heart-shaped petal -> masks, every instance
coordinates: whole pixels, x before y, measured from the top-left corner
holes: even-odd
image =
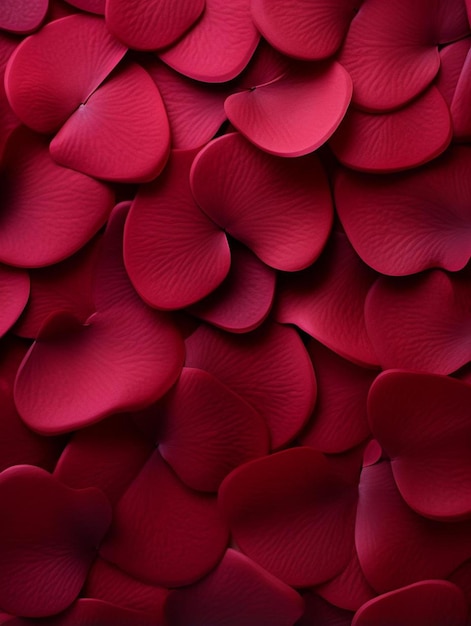
[[[183,485],[168,467],[159,454],[155,451],[116,507],[113,524],[101,549],[101,556],[138,579],[150,584],[174,587],[193,583],[209,572],[221,558],[226,546],[228,532],[219,512],[215,498],[206,494],[200,494]]]
[[[248,247],[266,264],[277,269],[293,271],[306,267],[318,257],[327,240],[332,223],[332,206],[330,192],[325,172],[316,154],[294,161],[268,155],[256,149],[236,132],[214,140],[199,153],[193,164],[190,177],[192,190],[197,203],[214,222]]]
[[[344,117],[352,95],[352,82],[349,75],[339,63],[334,61],[321,64],[292,65],[286,73],[271,82],[234,94],[226,99],[224,106],[227,116],[233,125],[250,141],[261,149],[269,153],[285,157],[298,157],[314,151],[327,141],[337,128]]]
[[[110,73],[126,53],[126,48],[108,32],[103,19],[87,15],[74,15],[51,23],[22,42],[11,57],[6,70],[5,81],[6,92],[12,108],[21,121],[31,128],[39,132],[50,133],[56,131],[79,106],[85,102]]]
[[[29,33],[39,28],[47,13],[49,4],[49,0],[4,0],[0,5],[0,28],[16,34],[22,34]]]
[[[16,321],[21,314],[28,300],[30,289],[30,281],[28,273],[23,270],[2,265],[0,265],[0,301],[2,305],[0,313],[0,336],[4,335]]]

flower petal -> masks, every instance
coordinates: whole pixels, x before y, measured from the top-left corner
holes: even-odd
[[[0,28],[16,34],[25,34],[38,29],[45,17],[48,10],[49,0],[6,0],[0,4]]]
[[[21,314],[28,300],[30,288],[30,281],[28,273],[23,270],[2,265],[0,265],[0,301],[2,305],[0,313],[0,336],[4,335],[16,321]]]
[[[104,15],[105,11],[105,4],[106,0],[64,0],[70,5],[85,11],[101,15]]]

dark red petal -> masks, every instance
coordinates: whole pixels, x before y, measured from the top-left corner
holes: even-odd
[[[49,0],[4,0],[0,5],[0,28],[16,34],[23,34],[31,32],[37,29],[41,24],[45,17],[48,10]]]
[[[255,50],[260,37],[252,21],[250,10],[250,0],[233,0],[229,2],[222,0],[206,0],[204,13],[196,25],[173,46],[158,55],[165,63],[180,73],[191,78],[205,82],[223,82],[233,79],[245,68]]]
[[[421,515],[441,519],[471,517],[471,498],[466,479],[471,470],[468,442],[471,437],[471,426],[469,422],[469,410],[471,403],[471,385],[448,377],[404,372],[385,372],[379,376],[371,387],[368,403],[369,421],[373,434],[392,461],[392,467],[395,479],[401,494],[409,505]]]
[[[293,66],[281,77],[267,84],[234,94],[225,101],[225,111],[232,124],[251,142],[266,152],[285,157],[298,157],[314,151],[327,141],[337,128],[344,116],[352,95],[352,83],[349,75],[339,63],[334,61],[324,64]]]
[[[457,271],[465,266],[471,255],[471,240],[469,236],[471,225],[468,207],[471,190],[471,150],[467,147],[454,147],[439,159],[418,170],[392,176],[357,174],[342,170],[336,182],[335,192],[336,204],[341,221],[354,248],[364,261],[379,272],[397,276],[415,273],[433,267],[441,267],[450,271]]]
[[[194,161],[190,177],[192,190],[197,203],[213,221],[252,250],[263,262],[272,267],[289,271],[299,270],[311,264],[319,255],[326,242],[332,223],[332,204],[327,179],[320,161],[316,155],[293,161],[265,154],[252,146],[236,132],[214,140],[200,152]]]
[[[372,287],[365,304],[365,318],[368,331],[380,364],[383,369],[396,368],[440,374],[450,374],[470,361],[471,349],[471,329],[469,323],[469,311],[471,300],[471,284],[466,276],[448,274],[440,270],[432,271],[405,278],[380,278]]]
[[[341,163],[354,169],[373,172],[390,172],[416,167],[435,158],[447,148],[452,136],[452,128],[449,108],[437,88],[431,87],[424,95],[400,110],[389,113],[376,114],[350,109],[338,130],[328,143]],[[420,141],[414,140],[420,134]]]
[[[214,497],[197,493],[184,486],[163,461],[159,453],[155,452],[117,505],[113,525],[101,549],[102,556],[136,578],[146,583],[173,587],[193,583],[211,570],[223,555],[227,540],[227,529],[222,520]]]
[[[469,86],[471,71],[471,55],[469,51],[462,67],[460,75],[456,85],[456,89],[454,95],[451,105],[451,114],[453,122],[454,136],[459,140],[465,141],[471,139],[471,125],[468,118],[467,112],[471,104],[471,90]]]
[[[106,23],[111,33],[131,48],[139,50],[153,50],[168,46],[178,39],[194,24],[205,8],[205,0],[135,0],[131,3],[127,0],[108,0],[106,4]]]
[[[82,586],[89,568],[95,556],[96,548],[111,522],[111,509],[107,500],[100,491],[93,489],[77,491],[62,485],[43,470],[30,466],[17,466],[0,473],[0,496],[2,503],[2,513],[0,521],[0,606],[6,611],[16,615],[40,617],[54,614],[67,608],[76,598]]]
[[[326,581],[337,574],[346,566],[353,547],[353,535],[356,500],[356,490],[338,477],[322,454],[309,448],[296,447],[250,462],[234,470],[222,483],[219,493],[219,502],[228,522],[235,541],[242,551],[268,571],[290,585],[298,587],[311,586]]]
[[[9,135],[13,129],[21,124],[17,117],[13,112],[7,99],[4,84],[4,76],[7,63],[11,55],[19,44],[17,38],[0,32],[0,163],[1,163],[3,151]]]
[[[314,593],[308,591],[303,597],[306,607],[305,614],[296,624],[296,626],[351,626],[351,621],[353,616],[352,612],[340,609],[330,604]]]
[[[1,182],[2,190],[2,213],[0,217],[0,262],[24,267],[38,267],[62,261],[87,243],[103,224],[110,213],[115,196],[109,187],[84,175],[56,165],[49,155],[46,139],[39,136],[21,127],[10,136]]]
[[[371,600],[361,607],[354,617],[352,626],[378,626],[378,624],[401,624],[401,626],[465,626],[467,622],[467,616],[468,610],[463,593],[457,586],[447,581],[439,580],[424,580],[413,585],[393,591]]]
[[[417,514],[405,503],[398,490],[389,463],[383,462],[364,468],[361,474],[355,536],[356,547],[361,567],[365,576],[374,589],[381,593],[431,577],[444,578],[471,556],[471,526],[469,522],[459,522],[447,523],[427,519]]]
[[[2,304],[0,311],[0,336],[4,335],[16,321],[19,317],[25,306],[28,300],[30,289],[30,281],[28,273],[23,270],[2,265],[0,265],[0,301]]]
[[[68,120],[51,142],[50,147],[51,156],[59,164],[98,178],[122,182],[140,182],[152,180],[160,173],[168,157],[170,146],[170,132],[166,112],[159,92],[149,75],[138,64],[129,64],[111,77],[82,104]]]
[[[259,626],[264,623],[273,626],[292,626],[303,613],[303,602],[298,593],[271,575],[241,553],[229,549],[215,570],[201,581],[190,587],[172,592],[167,602],[166,613],[172,626],[207,626],[214,624],[224,624],[224,626]]]
[[[126,48],[109,34],[102,18],[85,15],[74,15],[46,25],[42,30],[23,41],[18,47],[10,59],[5,76],[5,88],[10,103],[17,116],[28,126],[37,131],[47,133],[56,131],[79,106],[84,103],[124,56]]]
[[[168,166],[162,175],[153,184],[141,187],[132,206],[126,225],[124,252],[126,267],[134,286],[143,299],[152,306],[163,309],[182,308],[206,296],[218,286],[228,273],[230,265],[230,251],[225,233],[206,217],[195,203],[189,186],[189,172],[195,153],[191,151],[172,152]]]
[[[104,15],[105,11],[105,4],[106,0],[65,0],[69,4],[73,6],[82,10],[101,15]]]
[[[467,38],[445,46],[440,51],[440,70],[437,76],[435,83],[450,108],[452,103],[456,88],[465,60],[470,49],[471,41]]]
[[[322,256],[313,266],[302,273],[293,275],[283,275],[279,283],[278,301],[275,313],[277,320],[285,324],[294,324],[343,357],[362,364],[373,365],[378,361],[367,333],[364,317],[364,305],[366,296],[376,276],[356,255],[345,235],[335,232]]]
[[[95,286],[95,301],[98,312],[83,327],[75,322],[75,330],[66,330],[61,334],[54,333],[57,319],[52,320],[46,328],[44,335],[35,343],[22,365],[17,377],[15,388],[15,401],[19,412],[27,424],[35,430],[49,434],[68,431],[89,425],[113,413],[142,408],[159,399],[171,386],[179,375],[183,359],[183,342],[172,321],[163,314],[149,309],[137,295],[127,277],[122,258],[122,233],[127,212],[127,205],[117,205],[111,217],[104,237],[102,257],[97,270]]]
[[[314,406],[317,388],[314,374],[308,354],[298,335],[293,329],[271,323],[267,323],[249,335],[234,336],[215,330],[203,325],[186,340],[186,366],[206,370],[251,404],[265,419],[270,431],[272,449],[283,446],[295,437],[304,425]]]
[[[217,327],[230,332],[240,333],[252,331],[262,323],[268,315],[272,305],[275,292],[276,275],[272,268],[265,265],[248,249],[232,240],[231,245],[231,267],[228,275],[222,284],[211,294],[201,301],[190,307],[189,312]]]
[[[306,60],[314,60],[328,57],[335,53],[343,40],[358,3],[354,0],[296,0],[286,4],[281,0],[252,0],[252,14],[257,27],[265,38],[276,48],[287,55]]]
[[[182,480],[191,488],[203,491],[217,491],[221,482],[228,473],[243,463],[268,453],[269,445],[268,431],[264,420],[249,404],[210,374],[202,370],[191,368],[184,368],[177,383],[165,397],[159,409],[163,422],[158,441],[161,454]]]
[[[119,607],[109,603],[98,600],[86,598],[81,598],[68,610],[59,616],[53,618],[49,618],[47,626],[99,626],[130,626],[164,626],[162,621],[156,622],[154,616],[138,611],[131,610]],[[14,621],[11,626],[17,626]],[[23,623],[17,625],[23,626]]]

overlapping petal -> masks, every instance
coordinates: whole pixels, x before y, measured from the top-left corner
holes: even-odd
[[[64,0],[69,4],[84,11],[90,12],[95,14],[104,15],[105,11],[105,6],[106,0]]]
[[[48,10],[49,0],[6,0],[0,4],[0,29],[2,29],[17,34],[26,34],[38,29],[45,17]]]
[[[294,161],[265,154],[253,147],[236,132],[213,141],[200,152],[194,161],[191,172],[191,187],[197,203],[210,218],[231,235],[246,245],[266,264],[277,269],[293,271],[306,267],[318,257],[326,242],[332,223],[332,202],[325,172],[316,154]]]
[[[30,281],[28,273],[24,270],[0,265],[0,301],[2,305],[0,313],[0,336],[4,335],[17,320],[21,314],[28,300],[30,289]]]
[[[451,107],[457,84],[468,53],[470,49],[471,42],[468,37],[443,47],[440,51],[440,69],[435,84],[443,96],[449,107]]]
[[[16,38],[5,33],[0,32],[0,163],[1,163],[3,152],[8,136],[15,127],[19,126],[20,122],[10,107],[5,91],[4,80],[5,69],[9,58],[18,44]]]
[[[297,622],[296,626],[313,626],[314,623],[317,626],[351,626],[351,621],[353,616],[352,612],[343,610],[336,607],[325,601],[319,596],[312,592],[307,592],[303,596],[306,606],[305,612],[302,618]]]

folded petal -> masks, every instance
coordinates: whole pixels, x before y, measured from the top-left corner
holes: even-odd
[[[2,29],[17,34],[25,34],[38,29],[45,17],[48,10],[49,0],[7,0],[0,5],[0,29]]]
[[[30,281],[28,273],[24,270],[2,265],[0,265],[0,302],[3,304],[0,312],[0,336],[4,335],[17,320],[21,314],[28,300],[30,289]]]

